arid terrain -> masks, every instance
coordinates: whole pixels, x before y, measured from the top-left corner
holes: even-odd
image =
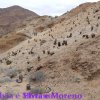
[[[40,16],[33,12],[27,10],[18,6],[14,6],[13,10],[10,8],[0,9],[0,52],[0,91],[4,93],[12,93],[15,95],[18,93],[22,94],[23,92],[42,93],[42,94],[46,93],[50,93],[54,92],[72,94],[82,94],[83,97],[82,100],[100,100],[100,1],[93,3],[86,3],[82,4],[61,16],[52,17],[50,16]],[[24,100],[22,97],[18,100]],[[10,14],[7,17],[6,14]]]

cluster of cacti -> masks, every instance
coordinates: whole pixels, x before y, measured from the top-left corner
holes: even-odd
[[[29,54],[34,54],[34,52],[32,51],[30,51]]]
[[[90,37],[88,35],[84,35],[81,37],[88,39]],[[95,38],[95,34],[91,34],[91,37],[94,38]]]
[[[67,36],[67,38],[71,38],[72,37],[72,33],[69,34],[71,35]]]
[[[90,37],[88,35],[84,35],[81,37],[88,39]]]
[[[30,54],[34,54],[33,49],[34,48],[32,48],[29,53]]]
[[[53,35],[49,34],[49,37],[50,35],[53,39],[54,38]]]
[[[56,53],[49,51],[47,51],[47,54],[52,56],[53,55]]]
[[[47,51],[43,50],[43,54],[47,54],[53,56],[51,55],[56,54],[52,51],[51,53],[51,51]]]
[[[63,40],[62,42],[58,41],[57,40],[56,38],[54,41],[54,45],[57,45],[59,47],[65,45],[69,44],[67,42],[67,40]],[[72,35],[71,33],[69,37],[72,37]]]
[[[41,40],[40,45],[40,46],[44,44],[45,42],[46,44],[46,40]]]
[[[13,52],[12,50],[12,56],[16,56],[17,54],[17,52]]]
[[[87,20],[88,24],[90,24],[90,21],[87,15],[86,22]]]
[[[63,45],[67,45],[67,40],[63,40],[62,46]]]

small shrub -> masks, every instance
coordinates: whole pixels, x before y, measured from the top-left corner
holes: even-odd
[[[10,69],[9,68],[6,72],[8,73],[6,75],[11,78],[13,78],[17,76],[18,72],[19,71],[14,68]]]
[[[40,87],[34,87],[36,88],[32,88],[30,91],[31,94],[43,94],[44,92],[42,88]]]
[[[7,75],[6,77],[2,77],[2,79],[0,79],[0,83],[2,84],[3,83],[12,82],[11,77],[10,79]]]
[[[37,33],[35,31],[34,36],[37,36]]]
[[[32,82],[40,82],[44,81],[44,73],[41,71],[36,71],[35,73],[31,73],[30,78],[29,76],[29,81]]]
[[[51,89],[50,87],[44,88],[43,88],[39,86],[40,87],[35,87],[30,90],[30,93],[33,94],[41,94],[48,93],[52,90]]]
[[[40,45],[44,45],[42,44],[46,43],[46,40],[41,40]]]

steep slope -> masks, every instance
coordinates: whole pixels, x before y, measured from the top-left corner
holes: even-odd
[[[24,20],[23,25],[17,28],[16,27],[16,31],[9,33],[3,36],[1,36],[0,41],[0,53],[4,52],[8,50],[17,45],[23,41],[29,38],[31,38],[35,36],[41,32],[45,31],[51,28],[52,26],[53,28],[54,23],[56,23],[55,19],[53,17],[47,16],[43,16],[35,17],[35,18],[31,16],[32,17],[29,17]],[[15,41],[16,40],[18,41]]]
[[[27,92],[27,84],[31,84],[30,85],[34,92],[35,90],[37,85],[34,74],[35,72],[42,71],[45,76],[45,79],[40,83],[43,88],[49,87],[51,89],[49,93],[54,92],[65,93],[78,94],[78,93],[83,95],[83,100],[99,100],[100,98],[100,85],[99,87],[100,81],[100,30],[100,2],[98,2],[88,6],[88,7],[84,12],[80,10],[78,13],[70,17],[70,19],[67,18],[68,15],[64,15],[56,19],[58,20],[62,20],[59,18],[63,17],[65,19],[53,25],[53,27],[47,29],[34,36],[30,39],[28,39],[15,47],[4,53],[0,55],[0,65],[1,77],[0,75],[1,81],[1,87],[0,89],[6,92],[7,90],[11,90],[15,93],[20,91],[20,93]],[[11,78],[10,82],[5,79],[5,77],[9,77],[10,76],[7,72],[12,69],[12,75],[13,73],[13,78],[10,77]],[[22,83],[18,84],[19,83],[14,80],[18,79],[18,75],[21,75],[19,74],[23,75],[23,79]],[[3,84],[7,82],[8,82],[9,86],[5,84]],[[28,25],[27,27],[26,26],[27,30],[29,29]],[[16,71],[16,76],[13,72]],[[32,77],[30,80],[30,75],[32,75]],[[1,80],[4,79],[6,80]]]
[[[52,27],[53,27],[54,23],[56,23],[56,22],[55,18],[54,18],[50,16],[40,16],[33,12],[18,6],[13,6],[11,7],[0,9],[0,53],[4,52],[8,50],[17,45],[28,38],[30,38],[34,35],[36,35],[40,32],[42,32]],[[21,33],[20,34],[20,35],[17,34]],[[23,37],[24,34],[24,39]],[[14,41],[17,40],[19,41]],[[21,34],[22,32],[22,36]]]

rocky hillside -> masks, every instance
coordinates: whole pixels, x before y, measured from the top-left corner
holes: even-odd
[[[22,22],[27,18],[33,16],[33,17],[37,17],[38,15],[37,14],[33,12],[23,8],[19,6],[11,6],[13,7],[4,8],[0,9],[0,35],[3,35],[13,31],[18,27],[23,26]]]
[[[21,43],[15,47],[1,54],[0,55],[0,73],[1,71],[0,80],[0,90],[4,89],[3,90],[3,92],[8,92],[12,93],[12,90],[14,94],[21,92],[20,93],[31,91],[29,92],[36,93],[49,93],[53,92],[75,94],[82,94],[83,96],[83,100],[99,100],[100,98],[100,85],[99,87],[100,81],[100,2],[95,2],[97,3],[88,3],[81,5],[67,13],[57,18],[51,20],[54,22],[46,29],[40,30],[38,22],[41,22],[41,26],[42,25],[42,21],[41,19],[30,21],[31,24],[28,23],[24,28],[17,30],[17,32],[21,32],[26,34],[30,34],[31,37]],[[38,35],[37,33],[31,34],[33,31],[30,30],[32,30],[32,26],[36,29],[38,30]],[[37,24],[37,26],[33,26],[32,24],[33,23]],[[20,100],[25,100],[22,98],[20,98]],[[47,25],[49,24],[46,21]],[[39,86],[41,87],[36,87]]]
[[[54,23],[55,22],[53,17],[47,16],[40,16],[33,12],[25,9],[18,6],[11,6],[13,7],[3,8],[5,9],[0,9],[0,53],[4,52],[8,50],[17,45],[23,41],[29,38],[33,38],[31,36],[35,34],[35,35],[49,28],[51,28]]]

